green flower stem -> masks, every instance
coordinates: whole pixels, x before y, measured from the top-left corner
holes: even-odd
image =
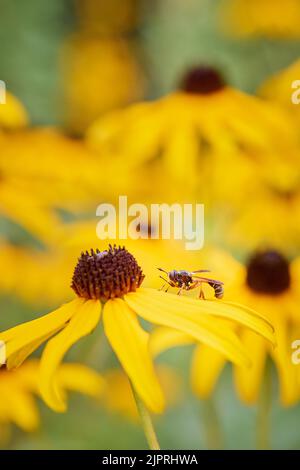
[[[223,438],[222,433],[220,421],[216,407],[214,403],[213,397],[207,399],[202,402],[202,414],[203,426],[205,437],[205,443],[208,450],[219,450],[224,448]]]
[[[146,407],[140,398],[134,387],[131,382],[131,385],[134,397],[140,417],[141,422],[148,445],[151,450],[160,450],[160,446],[154,429],[151,417]]]
[[[270,361],[268,361],[266,365],[263,383],[262,384],[262,388],[258,403],[257,416],[257,448],[260,450],[266,450],[271,449],[270,438],[270,419],[272,404],[272,374]]]

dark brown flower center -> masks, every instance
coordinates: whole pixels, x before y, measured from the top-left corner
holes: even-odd
[[[195,94],[208,94],[213,93],[220,90],[224,88],[225,84],[223,78],[214,68],[202,66],[200,67],[194,68],[188,71],[181,82],[180,89],[188,93]]]
[[[127,293],[135,291],[142,283],[144,276],[141,269],[133,255],[126,250],[125,247],[118,247],[109,245],[109,249],[101,252],[98,250],[82,253],[74,270],[71,287],[79,297],[90,299],[99,299],[104,301],[112,298],[121,297]]]
[[[281,254],[276,251],[266,251],[262,252],[258,252],[249,260],[247,268],[247,284],[255,292],[273,295],[280,294],[289,288],[291,279],[290,278],[289,262]]]

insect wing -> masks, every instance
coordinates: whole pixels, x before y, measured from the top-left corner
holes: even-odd
[[[193,276],[193,278],[194,278],[200,281],[200,282],[213,283],[217,285],[221,285],[225,284],[221,281],[212,279],[199,276]]]
[[[202,269],[200,270],[196,270],[191,272],[191,274],[198,273],[211,272],[211,271],[206,269]]]

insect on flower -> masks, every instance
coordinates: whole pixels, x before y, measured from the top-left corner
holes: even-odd
[[[167,271],[161,268],[157,269],[167,274],[167,280],[162,276],[159,277],[164,280],[165,284],[161,287],[161,291],[165,287],[166,283],[170,286],[179,288],[178,295],[180,295],[183,290],[191,290],[200,287],[199,298],[203,299],[205,298],[204,293],[202,289],[202,284],[206,283],[214,289],[215,298],[221,299],[224,294],[223,282],[216,280],[199,276],[196,274],[207,272],[210,270],[196,270],[191,272],[184,270],[175,270]],[[168,286],[167,290],[170,288]]]

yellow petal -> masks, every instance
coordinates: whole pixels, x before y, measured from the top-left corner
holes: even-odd
[[[265,338],[271,342],[275,347],[276,343],[276,339],[274,333],[274,327],[270,321],[264,316],[258,313],[254,310],[248,307],[235,302],[222,301],[222,304],[230,307],[229,311],[222,315],[226,318],[231,319],[247,327]]]
[[[285,406],[290,406],[296,403],[299,399],[298,378],[298,367],[292,363],[291,355],[292,351],[291,345],[292,343],[292,332],[282,309],[283,308],[279,308],[273,312],[274,323],[278,342],[278,346],[274,349],[270,351],[271,356],[273,359],[277,368],[279,378],[281,403]]]
[[[40,368],[40,391],[43,398],[50,408],[54,409],[55,411],[62,412],[66,410],[66,405],[63,394],[59,386],[56,373],[59,365],[64,356],[70,347],[81,338],[92,332],[97,325],[99,321],[101,313],[100,301],[88,300],[81,305],[66,327],[52,339],[47,343],[41,359]]]
[[[4,390],[1,386],[1,399],[5,401],[5,411],[6,419],[13,422],[22,429],[27,432],[32,432],[39,426],[39,412],[34,398],[31,394],[26,392],[16,383],[11,382],[9,387]]]
[[[105,381],[100,374],[85,366],[80,364],[72,363],[66,363],[61,365],[58,371],[57,380],[60,388],[81,393],[96,398],[100,396],[104,388]]]
[[[17,350],[15,353],[11,353],[7,359],[6,365],[8,370],[11,370],[20,366],[28,356],[29,356],[42,344],[61,329],[60,327],[54,330],[34,341],[33,341],[22,348]]]
[[[217,381],[226,362],[226,358],[217,351],[204,345],[198,345],[195,350],[193,358],[191,373],[191,380],[194,393],[202,399],[207,399],[212,393]]]
[[[0,111],[0,127],[6,129],[13,130],[24,127],[28,125],[29,121],[27,113],[24,107],[20,101],[13,95],[6,90],[6,100],[5,104],[1,102]]]
[[[196,339],[180,331],[171,328],[163,327],[157,327],[151,332],[149,340],[149,345],[152,356],[156,356],[168,349],[179,346],[183,346],[195,343]]]
[[[189,180],[189,189],[196,187],[198,177],[197,173],[199,162],[199,137],[196,130],[193,125],[193,122],[185,122],[182,120],[177,123],[170,133],[170,134],[164,155],[164,164],[171,177],[179,184],[184,184],[185,181]],[[184,160],[181,156],[185,155]]]
[[[31,233],[47,243],[53,241],[55,233],[57,232],[60,226],[60,222],[58,217],[53,209],[37,204],[33,196],[22,190],[18,187],[14,187],[12,183],[1,186],[0,191],[1,200],[0,209],[1,213],[18,224],[22,226]]]
[[[241,400],[248,404],[255,403],[259,396],[260,387],[262,382],[265,366],[266,355],[267,351],[265,342],[262,338],[248,330],[243,330],[240,335],[241,340],[249,352],[252,361],[251,368],[235,367],[234,371],[234,375],[236,387]]]
[[[223,323],[212,316],[207,314],[209,310],[210,306],[206,301],[194,300],[167,294],[151,289],[145,289],[141,288],[137,292],[126,294],[125,299],[129,306],[139,315],[146,320],[152,323],[176,329],[216,349],[232,361],[238,364],[249,365],[249,360],[243,347],[239,340],[229,328],[224,327]],[[203,313],[203,308],[207,312]],[[229,308],[225,306],[225,310]]]
[[[82,299],[75,299],[56,310],[44,316],[12,328],[4,332],[0,333],[0,341],[4,342],[6,346],[6,351],[8,367],[13,367],[15,364],[20,365],[33,350],[39,347],[40,344],[47,338],[62,328],[70,319],[77,309],[82,303]]]
[[[104,307],[103,321],[106,335],[110,343],[137,392],[148,408],[152,411],[158,413],[162,412],[164,407],[164,400],[160,385],[155,374],[151,357],[149,352],[148,339],[149,335],[141,328],[134,313],[130,309],[122,299],[114,299],[107,302]]]
[[[232,320],[246,326],[275,344],[274,329],[268,320],[253,310],[245,306],[231,302],[211,300],[205,300],[194,299],[183,296],[179,296],[168,294],[152,289],[141,288],[137,293],[140,296],[148,296],[149,299],[158,300],[162,304],[164,301],[177,310],[193,311],[195,315],[202,313]]]

